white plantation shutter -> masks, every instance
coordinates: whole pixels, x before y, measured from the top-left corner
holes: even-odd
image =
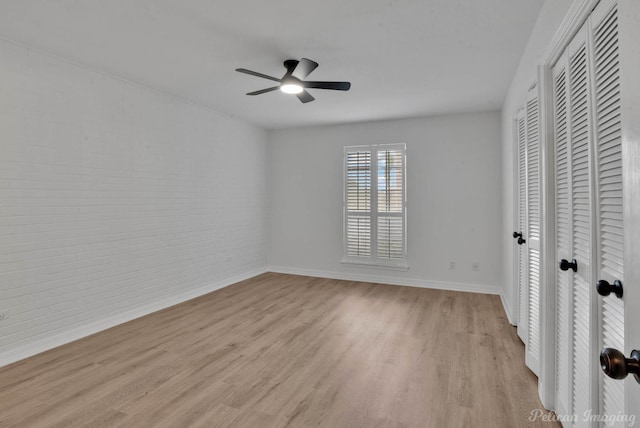
[[[556,247],[557,259],[572,259],[571,191],[570,170],[569,162],[570,152],[568,144],[569,140],[568,106],[567,69],[567,58],[565,54],[554,68],[553,76],[554,128],[555,171]],[[571,303],[573,296],[570,289],[570,274],[558,269],[556,277],[556,329],[555,333],[556,349],[555,363],[556,367],[555,379],[556,391],[557,414],[567,415],[572,413],[571,405],[572,367],[570,360],[572,353],[572,307]]]
[[[404,144],[345,147],[345,262],[385,265],[390,266],[406,266],[406,187],[405,178],[406,150]]]
[[[578,272],[573,275],[574,316],[573,321],[573,413],[582,415],[593,408],[590,394],[593,376],[591,363],[593,350],[591,344],[591,277],[590,272],[591,244],[591,217],[590,178],[591,174],[589,154],[590,140],[589,117],[590,118],[586,38],[586,33],[583,28],[570,48],[569,57],[569,89],[571,130],[570,135],[571,165],[572,222],[573,226],[572,235],[574,256],[578,264]]]
[[[371,215],[372,167],[371,163],[372,155],[371,151],[358,151],[345,153],[346,173],[346,199],[347,203],[346,228],[346,252],[347,256],[366,257],[371,257]]]
[[[349,256],[368,257],[371,255],[371,218],[366,216],[350,215],[347,220],[347,253]]]
[[[393,260],[403,260],[404,254],[404,150],[377,150],[377,183],[378,211],[377,252],[378,257]]]
[[[594,54],[596,166],[598,233],[599,243],[597,247],[598,261],[598,278],[611,282],[623,279],[623,229],[622,170],[620,92],[620,70],[618,46],[618,17],[615,3],[609,1],[608,5],[603,4],[599,13],[603,16],[594,25]],[[601,346],[624,350],[624,301],[612,295],[599,298],[601,309]],[[624,384],[602,375],[602,413],[614,415],[624,413]],[[623,422],[616,426],[624,426]]]
[[[526,107],[527,192],[527,224],[526,247],[528,251],[528,337],[526,353],[527,364],[534,373],[538,374],[540,366],[540,328],[541,324],[540,315],[540,205],[540,151],[539,108],[537,86],[528,92]]]
[[[386,217],[379,217],[378,220],[377,243],[377,254],[379,258],[383,258],[391,260],[402,260],[404,255],[403,230],[402,218]]]

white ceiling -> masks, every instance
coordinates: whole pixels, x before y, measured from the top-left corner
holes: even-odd
[[[10,39],[193,101],[268,128],[361,121],[499,109],[544,0],[261,0],[0,0],[0,36]],[[273,86],[273,82],[235,72],[235,68],[242,67],[278,77],[285,73],[282,60],[307,56],[321,65],[309,76],[309,80],[350,80],[353,86],[349,92],[310,90],[316,101],[304,105],[294,96],[277,91],[254,97],[245,96],[246,92]]]

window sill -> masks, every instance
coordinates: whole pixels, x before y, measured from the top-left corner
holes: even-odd
[[[409,266],[406,261],[402,261],[394,263],[385,263],[369,261],[364,261],[349,259],[343,259],[340,264],[347,265],[358,267],[363,267],[380,269],[393,270],[409,270]]]

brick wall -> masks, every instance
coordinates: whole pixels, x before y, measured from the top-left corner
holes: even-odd
[[[179,99],[6,41],[0,41],[0,315],[0,361],[1,365],[203,293],[266,269],[266,175],[267,153],[265,132],[251,125]]]

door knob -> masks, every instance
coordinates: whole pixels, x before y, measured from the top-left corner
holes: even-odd
[[[619,298],[623,298],[623,285],[619,280],[615,280],[613,284],[611,284],[605,280],[598,280],[596,286],[596,288],[599,295],[603,296],[607,296],[612,292]]]
[[[522,233],[520,232],[513,232],[513,238],[517,238],[517,241],[518,245],[522,245],[522,244],[526,243],[526,241],[523,237]]]
[[[600,361],[601,367],[604,373],[611,378],[620,380],[626,378],[628,374],[633,374],[637,382],[640,383],[640,351],[634,349],[631,353],[631,358],[626,358],[622,352],[612,348],[604,348],[600,354]]]
[[[575,272],[578,272],[578,263],[575,258],[570,260],[572,261],[570,261],[566,259],[562,259],[561,261],[560,259],[560,270],[568,271],[570,269]]]
[[[571,269],[575,272],[577,272],[577,263],[576,259],[572,259],[571,263],[567,259],[562,259],[559,264],[559,266],[562,271],[566,271],[570,269]]]

